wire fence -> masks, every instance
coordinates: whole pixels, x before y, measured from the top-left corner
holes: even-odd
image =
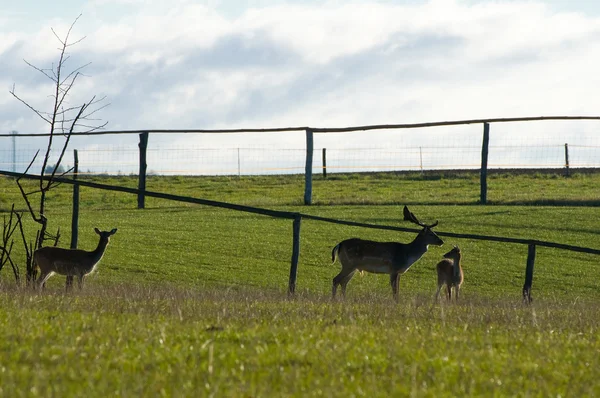
[[[462,170],[478,169],[482,167],[482,120],[399,125],[362,126],[336,129],[309,129],[315,132],[312,168],[314,174],[320,173],[326,165],[327,173],[395,171]],[[151,131],[146,150],[147,174],[164,175],[232,175],[305,174],[307,162],[307,144],[305,130],[297,128],[222,131],[204,130],[191,131],[157,130]],[[487,169],[513,169],[600,168],[600,136],[597,132],[598,120],[569,120],[575,118],[557,117],[553,121],[542,118],[499,119],[490,133],[487,155]],[[104,135],[73,135],[69,143],[69,150],[78,149],[79,173],[119,175],[138,175],[140,170],[139,132],[97,132]],[[30,134],[0,134],[0,170],[24,172],[37,151],[47,148],[48,138]],[[40,153],[29,171],[36,172],[40,170],[44,153]],[[66,170],[73,164],[73,151],[69,151],[62,163]],[[54,136],[54,148],[60,148],[65,137]],[[59,153],[53,152],[50,158],[50,165],[56,164]]]
[[[173,146],[162,148],[147,148],[148,174],[163,175],[241,175],[296,174],[304,173],[306,149],[268,148],[211,148]],[[481,146],[433,146],[378,148],[324,148],[314,149],[313,173],[319,173],[325,165],[328,173],[391,171],[409,171],[477,169],[481,167]],[[515,145],[489,146],[488,169],[523,169],[564,168],[568,164],[570,168],[600,168],[600,145],[539,145],[531,146]],[[136,145],[127,146],[106,144],[78,150],[79,158],[79,169],[81,173],[119,175],[137,174],[139,170],[139,151]],[[0,149],[0,169],[23,173],[38,149],[18,149],[15,153],[10,149]],[[66,170],[73,164],[72,157],[68,154],[63,162]],[[32,166],[32,170],[40,170],[42,159],[40,155]],[[51,165],[55,164],[58,155],[51,157]]]

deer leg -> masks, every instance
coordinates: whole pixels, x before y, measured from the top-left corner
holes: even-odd
[[[393,273],[391,274],[390,275],[390,284],[392,288],[393,296],[394,300],[398,303],[398,296],[399,280],[400,274],[398,273]]]
[[[338,275],[333,278],[332,294],[332,298],[335,298],[338,285],[342,284],[345,279],[348,275],[348,272],[343,269],[342,269]],[[345,294],[345,290],[344,287],[342,287],[344,291]]]
[[[451,301],[451,284],[448,283],[447,286],[447,300],[450,301]]]
[[[438,283],[438,287],[435,295],[435,300],[438,301],[439,301],[439,298],[440,292],[443,286],[443,283]]]
[[[460,286],[458,285],[456,286],[455,287],[455,299],[458,303],[459,296]]]
[[[337,275],[337,276],[333,278],[332,293],[332,298],[335,298],[337,290],[337,287],[340,283],[340,278],[339,280],[340,274]]]
[[[73,282],[73,277],[72,275],[68,275],[66,278],[66,281],[65,290],[68,292],[72,290]]]
[[[45,283],[50,276],[52,276],[53,272],[46,272],[42,271],[34,285],[38,287],[36,288],[45,288]]]
[[[342,290],[342,294],[345,298],[346,289],[347,285],[354,275],[356,271],[357,270],[353,270],[343,279],[341,283]]]
[[[84,289],[83,288],[84,280],[85,275],[82,275],[78,276],[78,285],[80,290]]]

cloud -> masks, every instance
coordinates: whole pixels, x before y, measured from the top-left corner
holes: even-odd
[[[561,114],[596,114],[600,108],[595,91],[600,65],[600,20],[582,13],[556,11],[544,2],[528,1],[466,2],[441,0],[400,5],[390,2],[279,3],[244,10],[233,15],[218,7],[180,0],[173,3],[105,0],[90,1],[74,32],[75,37],[87,36],[83,42],[69,50],[73,67],[91,61],[84,80],[69,100],[75,105],[95,94],[107,94],[111,106],[102,112],[111,129],[246,127],[275,127],[288,125],[335,126],[376,123],[400,123],[474,118]],[[0,84],[7,89],[15,82],[19,91],[40,106],[49,98],[48,82],[22,63],[22,57],[46,68],[56,61],[56,41],[49,28],[64,33],[72,21],[51,20],[33,33],[0,30]],[[44,127],[33,114],[4,93],[0,93],[0,128],[25,132],[38,131]],[[503,126],[507,133],[522,134],[523,125]],[[532,124],[527,126],[529,132],[547,131],[548,125]],[[230,137],[213,142],[231,143]],[[360,137],[347,141],[359,145]],[[256,146],[256,136],[246,140]],[[390,135],[372,133],[369,138]],[[422,133],[410,133],[423,140]],[[456,130],[447,129],[447,134],[456,134]]]

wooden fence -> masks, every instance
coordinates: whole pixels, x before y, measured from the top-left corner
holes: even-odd
[[[293,295],[295,291],[297,282],[297,272],[300,248],[300,230],[302,219],[366,228],[416,233],[420,232],[420,229],[408,228],[394,226],[364,223],[346,220],[335,219],[296,212],[281,211],[217,201],[150,191],[143,191],[144,196],[221,208],[273,217],[293,220],[292,229],[293,233],[292,252],[288,288],[288,294]],[[515,244],[528,245],[528,251],[524,284],[522,292],[524,301],[531,302],[531,294],[536,247],[547,247],[591,254],[600,255],[600,250],[591,248],[538,240],[471,234],[462,234],[446,232],[435,232],[440,236],[464,239],[479,240]],[[76,240],[71,242],[71,247],[76,247],[77,225],[79,206],[79,186],[128,193],[136,195],[140,198],[142,193],[139,189],[103,184],[79,180],[74,175],[74,178],[63,178],[55,177],[53,181],[74,185],[72,233]],[[39,179],[40,175],[24,174],[6,171],[0,171],[0,175],[33,179]],[[44,176],[45,181],[51,177]]]
[[[313,170],[314,134],[340,133],[386,129],[393,130],[477,124],[483,125],[483,134],[481,154],[480,181],[480,204],[487,204],[487,184],[490,124],[497,123],[537,121],[560,120],[600,120],[600,116],[540,116],[538,117],[523,117],[479,119],[405,124],[387,124],[358,126],[334,128],[294,127],[251,129],[190,129],[184,130],[178,129],[174,130],[158,129],[115,131],[97,131],[85,133],[73,133],[74,136],[93,135],[139,134],[139,171],[138,194],[138,208],[144,208],[146,191],[146,174],[148,167],[146,159],[146,153],[150,133],[195,134],[202,133],[223,134],[232,133],[299,132],[304,131],[306,136],[305,180],[304,197],[304,205],[312,205],[312,182]],[[569,166],[568,145],[565,144],[565,161],[566,173],[569,174]],[[50,134],[19,134],[19,137],[38,137],[46,136]],[[323,171],[326,176],[326,153],[324,149],[323,154]],[[14,140],[14,133],[0,134],[0,137],[10,137]]]

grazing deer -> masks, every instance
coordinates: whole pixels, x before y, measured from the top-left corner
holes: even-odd
[[[43,286],[47,279],[55,273],[69,277],[78,277],[79,288],[83,289],[84,277],[92,272],[101,259],[108,245],[111,236],[117,232],[116,228],[110,231],[101,231],[97,228],[93,228],[100,237],[99,243],[95,250],[91,251],[87,251],[76,249],[67,249],[55,247],[43,247],[35,251],[33,257],[36,266],[40,268],[41,273],[36,282],[37,287]],[[67,284],[67,291],[69,288],[69,284]]]
[[[356,271],[389,274],[394,299],[398,302],[398,295],[399,277],[409,269],[415,262],[421,258],[428,249],[429,245],[443,246],[443,240],[436,235],[432,230],[438,223],[437,221],[430,225],[422,224],[405,205],[404,210],[404,219],[423,227],[414,240],[408,244],[393,242],[378,242],[355,238],[342,241],[332,249],[332,259],[334,264],[338,256],[343,269],[333,279],[332,295],[335,299],[338,284],[342,286],[342,295],[345,295],[346,287]]]
[[[447,290],[446,298],[450,301],[452,296],[451,291],[454,286],[455,298],[458,301],[460,288],[463,281],[463,271],[461,265],[461,252],[459,246],[454,246],[453,249],[444,255],[444,259],[437,264],[438,284],[438,288],[436,294],[436,300],[438,300],[440,292],[445,283]]]

